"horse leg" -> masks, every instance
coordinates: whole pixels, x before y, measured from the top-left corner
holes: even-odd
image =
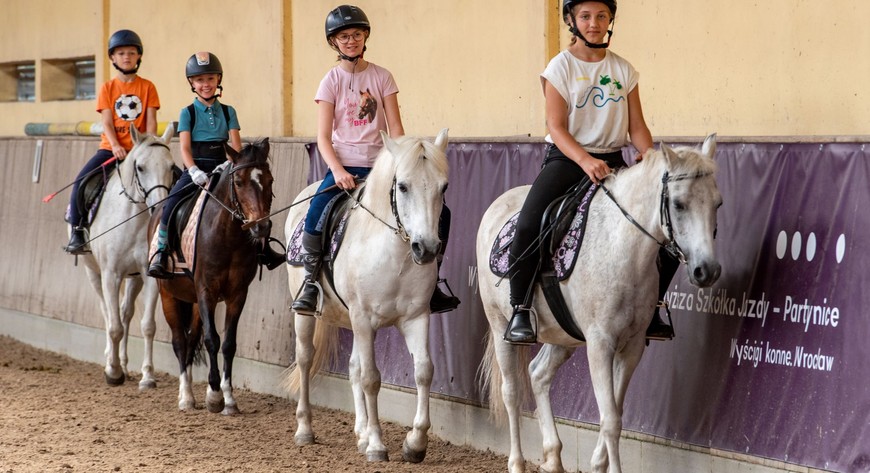
[[[208,386],[206,393],[206,406],[209,412],[214,413],[222,412],[224,408],[224,398],[221,391],[221,376],[218,367],[218,362],[217,358],[220,345],[220,338],[215,325],[214,315],[217,298],[211,296],[206,289],[199,291],[198,306],[203,330],[205,347],[208,353],[209,363]]]
[[[193,311],[193,305],[175,298],[164,289],[160,289],[162,305],[165,318],[171,330],[171,340],[174,352],[179,364],[179,382],[178,405],[179,410],[186,411],[195,409],[195,400],[193,395],[190,370],[192,358],[191,352],[196,349],[196,345],[189,342],[188,333]]]
[[[525,461],[522,453],[520,429],[520,423],[521,417],[520,408],[522,388],[518,373],[525,373],[525,370],[518,366],[520,359],[517,346],[505,342],[501,339],[506,322],[501,325],[492,325],[491,334],[493,338],[492,342],[502,379],[501,388],[502,398],[508,418],[510,441],[510,450],[508,462],[508,469],[510,473],[523,473],[525,469]]]
[[[424,460],[428,444],[427,432],[431,426],[429,403],[430,391],[434,369],[430,358],[428,341],[429,323],[429,313],[398,325],[400,330],[405,338],[407,347],[414,360],[415,382],[417,389],[417,408],[412,429],[407,434],[403,446],[403,460],[412,463],[418,463]]]
[[[565,471],[561,459],[562,444],[557,431],[551,406],[550,391],[553,379],[560,366],[569,359],[574,349],[555,345],[545,344],[530,365],[530,373],[531,383],[537,406],[537,415],[543,439],[543,457],[544,461],[541,467],[542,471],[550,473],[560,473]]]
[[[311,423],[310,384],[312,363],[315,352],[313,339],[317,321],[313,316],[297,316],[295,318],[296,344],[295,350],[296,358],[296,368],[298,372],[300,382],[299,387],[299,395],[296,412],[297,428],[294,438],[297,445],[314,445],[314,435]]]
[[[144,349],[141,370],[142,377],[139,383],[139,390],[141,391],[156,388],[156,381],[154,376],[153,361],[153,343],[156,330],[155,315],[158,296],[157,282],[153,278],[147,277],[143,279],[144,297],[144,308],[140,324],[140,328],[142,333]]]
[[[613,371],[615,355],[614,349],[605,342],[597,340],[589,340],[587,347],[587,354],[591,378],[600,416],[600,424],[598,441],[594,450],[591,463],[593,473],[621,473],[621,467],[618,454],[618,444],[622,426],[622,419],[620,410],[616,402],[616,395],[614,391],[614,375]]]
[[[388,452],[382,441],[382,431],[379,422],[377,399],[381,383],[381,375],[376,366],[374,350],[374,343],[376,332],[365,320],[360,326],[353,324],[353,317],[351,317],[354,335],[354,345],[357,349],[360,373],[360,382],[365,398],[365,407],[368,417],[366,428],[368,444],[366,451],[367,461],[388,461]]]
[[[129,356],[128,355],[128,343],[130,323],[135,313],[135,301],[139,294],[143,286],[143,281],[141,277],[126,278],[124,281],[124,296],[120,304],[120,309],[121,323],[123,331],[119,346],[119,357],[122,371],[126,377],[130,377],[128,369]]]
[[[239,295],[226,303],[226,318],[225,337],[221,350],[224,359],[223,370],[223,375],[220,386],[223,396],[224,404],[223,415],[234,415],[240,413],[233,395],[232,378],[232,372],[233,362],[237,347],[236,340],[238,325],[246,300],[247,292],[246,290]]]
[[[357,444],[359,453],[365,453],[368,447],[368,433],[367,429],[368,421],[368,415],[366,409],[365,395],[361,385],[361,372],[358,347],[355,342],[352,347],[349,363],[349,375],[354,403],[355,417],[354,432],[357,437]]]
[[[120,276],[110,271],[102,270],[100,280],[104,306],[104,316],[106,324],[107,344],[105,353],[106,357],[106,364],[104,373],[107,384],[116,386],[125,383],[126,376],[122,368],[119,355],[119,345],[124,334],[124,330],[119,309]]]

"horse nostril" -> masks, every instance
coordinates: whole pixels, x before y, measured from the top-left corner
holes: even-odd
[[[707,272],[704,268],[703,266],[698,266],[694,269],[693,273],[694,279],[697,281],[704,282],[706,279]]]
[[[423,253],[424,252],[423,247],[419,242],[413,242],[411,245],[411,249],[414,255],[418,257],[420,257]]]

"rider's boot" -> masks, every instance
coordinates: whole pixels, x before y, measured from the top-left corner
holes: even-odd
[[[173,277],[173,274],[167,270],[170,251],[168,244],[168,231],[165,225],[161,223],[158,228],[157,247],[158,249],[151,262],[147,271],[148,276],[161,279],[169,279]]]
[[[504,341],[516,345],[531,345],[536,343],[536,332],[531,320],[532,310],[528,307],[521,305],[516,305],[513,309],[513,314],[509,323],[503,336]]]
[[[85,228],[81,226],[74,226],[72,230],[70,240],[68,244],[64,249],[67,252],[74,255],[78,255],[90,253],[87,239],[85,235]]]
[[[680,262],[667,253],[668,252],[661,250],[658,255],[659,269],[659,288],[658,299],[659,303],[655,307],[652,319],[646,333],[646,339],[663,341],[672,340],[676,334],[672,326],[664,322],[659,313],[659,308],[664,307],[670,319],[670,312],[664,300],[665,294],[670,285],[671,280],[679,267]]]
[[[258,254],[259,263],[265,265],[268,270],[272,270],[286,263],[287,263],[286,254],[275,251],[269,244],[270,240],[267,240],[264,244],[264,246]]]
[[[459,298],[455,296],[446,281],[447,280],[439,277],[444,254],[446,250],[447,240],[442,240],[441,248],[437,257],[437,265],[436,284],[432,295],[430,299],[430,312],[434,314],[452,311],[457,308],[460,303]],[[439,285],[442,281],[450,294],[446,294],[440,289]]]
[[[306,315],[316,315],[317,311],[317,305],[320,292],[317,283],[321,267],[322,259],[322,255],[321,236],[303,232],[302,237],[302,244],[304,251],[302,258],[303,263],[306,274],[301,293],[296,300],[292,303],[291,307],[297,314]]]

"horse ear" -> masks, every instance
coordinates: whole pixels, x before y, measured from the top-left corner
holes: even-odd
[[[384,130],[380,130],[380,134],[385,146],[390,153],[395,156],[400,150],[396,149],[395,142]]]
[[[441,150],[442,152],[446,154],[448,142],[448,128],[443,128],[436,137],[434,142],[435,146]]]
[[[266,137],[259,141],[258,146],[263,150],[264,154],[264,155],[268,156],[270,149],[269,137]]]
[[[240,155],[240,153],[233,148],[227,143],[225,143],[224,146],[227,155],[229,160],[234,163],[235,163]]]
[[[169,122],[164,132],[164,133],[161,138],[164,143],[168,145],[170,142],[175,133],[174,123],[173,122]]]
[[[141,139],[141,135],[139,131],[136,126],[131,124],[130,128],[130,132],[132,140],[134,144],[135,145],[140,143]]]
[[[714,157],[716,150],[717,146],[716,139],[716,133],[713,133],[707,136],[702,146],[702,154],[711,159]]]
[[[678,155],[676,153],[672,148],[663,142],[659,145],[662,153],[668,162],[668,168],[678,159]]]

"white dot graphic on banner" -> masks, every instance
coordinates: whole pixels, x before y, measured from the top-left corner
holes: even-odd
[[[785,255],[787,247],[788,241],[788,237],[786,231],[781,231],[777,237],[776,248],[776,253],[777,259],[782,259]]]
[[[815,255],[816,249],[816,239],[815,234],[811,232],[807,238],[806,253],[806,258],[808,262],[812,261]]]
[[[802,242],[802,237],[799,231],[794,233],[792,240],[792,248],[791,255],[793,260],[797,261],[800,257]]]
[[[837,240],[836,249],[836,259],[838,263],[842,262],[845,250],[845,235],[841,234]]]

